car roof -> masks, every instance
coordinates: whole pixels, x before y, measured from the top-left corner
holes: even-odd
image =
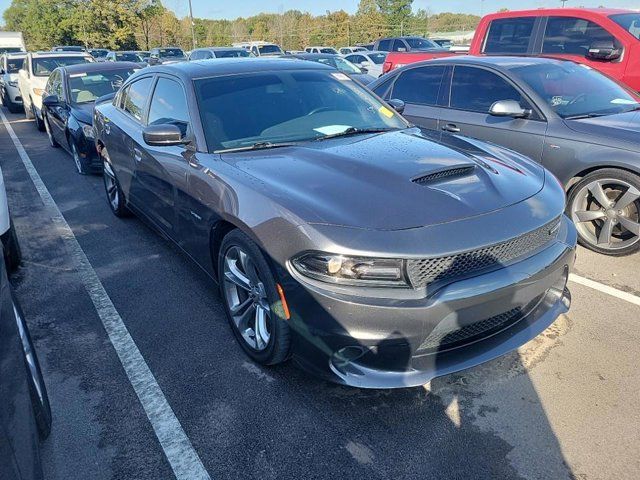
[[[497,12],[485,16],[492,19],[503,17],[506,18],[521,16],[547,16],[551,15],[572,16],[582,16],[586,13],[593,15],[606,16],[615,14],[632,13],[637,13],[637,11],[626,9],[602,8],[541,8],[539,9],[517,10],[502,12]]]
[[[442,63],[447,64],[469,65],[480,66],[491,66],[500,69],[508,70],[518,67],[541,64],[555,64],[560,65],[567,62],[574,63],[569,60],[539,56],[480,56],[463,55],[459,56],[446,57],[419,62],[414,63],[409,65],[414,65],[419,64],[423,65],[430,64],[438,64]]]
[[[334,54],[318,53],[301,53],[299,54],[295,54],[290,56],[301,59],[309,60],[328,59],[337,57],[338,55]]]
[[[236,47],[230,46],[228,47],[203,47],[194,49],[192,52],[199,51],[245,51],[247,50],[241,47]]]
[[[92,57],[88,52],[83,52],[57,51],[59,52],[53,51],[46,51],[42,52],[30,52],[31,56],[36,58],[53,57]]]
[[[90,63],[78,64],[61,67],[59,68],[68,74],[91,73],[97,72],[129,69],[139,69],[140,67],[137,63],[131,62],[94,62]]]
[[[139,75],[151,73],[165,73],[175,75],[186,81],[196,78],[202,78],[215,76],[274,71],[301,70],[335,70],[329,66],[314,62],[303,62],[291,57],[289,58],[223,58],[215,61],[201,60],[153,66],[141,70]]]

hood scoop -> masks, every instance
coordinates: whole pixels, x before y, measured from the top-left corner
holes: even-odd
[[[474,172],[476,165],[471,165],[467,164],[465,165],[461,165],[450,167],[435,171],[412,178],[411,182],[421,185],[426,185],[443,181],[448,180],[454,177],[457,178],[470,175]]]

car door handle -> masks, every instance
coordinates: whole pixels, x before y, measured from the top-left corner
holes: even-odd
[[[442,126],[442,130],[449,132],[456,133],[460,132],[462,130],[454,124],[450,123],[446,124],[447,125]]]
[[[142,153],[140,149],[136,148],[133,149],[134,155],[134,157],[135,161],[140,162],[142,159]]]

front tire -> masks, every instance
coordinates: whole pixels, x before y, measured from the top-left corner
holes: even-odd
[[[42,119],[38,116],[35,105],[32,102],[31,106],[32,114],[35,121],[35,124],[38,131],[44,131],[45,129],[44,123]]]
[[[595,252],[612,256],[625,256],[640,251],[640,177],[627,171],[615,169],[602,169],[587,175],[574,185],[569,194],[567,205],[567,214],[575,223],[578,233],[578,240],[581,245]]]
[[[103,180],[109,206],[114,215],[120,218],[131,216],[131,211],[127,208],[124,194],[117,179],[109,161],[107,152],[103,150],[102,154],[103,158]]]
[[[76,167],[77,172],[81,175],[86,175],[90,173],[90,170],[86,160],[81,157],[79,153],[75,142],[73,138],[69,135],[68,141],[73,159]]]
[[[265,365],[273,365],[283,362],[288,358],[290,350],[290,328],[284,317],[273,274],[258,246],[246,235],[238,230],[233,230],[223,238],[218,257],[218,275],[221,295],[227,317],[236,338],[247,355],[256,362]]]

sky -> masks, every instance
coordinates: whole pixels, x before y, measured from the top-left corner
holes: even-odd
[[[275,13],[292,9],[307,11],[315,15],[335,10],[343,9],[350,13],[356,12],[358,0],[274,0],[270,1],[258,0],[244,0],[233,2],[229,2],[217,0],[192,0],[193,4],[194,16],[202,18],[221,19],[231,19],[249,16],[264,12]],[[414,10],[427,7],[432,13],[449,12],[480,14],[492,12],[503,8],[518,9],[560,6],[561,0],[414,0]],[[575,6],[596,7],[603,4],[612,8],[640,8],[640,2],[636,0],[567,0],[567,6]],[[165,6],[174,10],[179,17],[187,16],[188,12],[188,0],[164,0]],[[11,4],[11,0],[0,0],[0,12],[2,12]]]

